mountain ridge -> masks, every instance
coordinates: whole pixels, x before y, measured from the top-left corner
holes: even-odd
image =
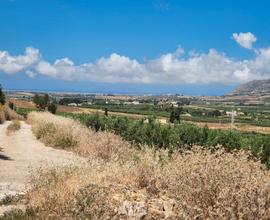
[[[257,95],[270,95],[270,79],[265,79],[267,80],[256,80],[250,81],[239,86],[227,95],[232,96],[239,96],[248,95],[252,96]]]

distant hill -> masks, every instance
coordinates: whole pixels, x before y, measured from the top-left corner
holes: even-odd
[[[253,95],[251,96],[258,95],[270,95],[270,79],[268,80],[254,80],[247,83],[241,85],[234,90],[230,93],[228,95],[236,96]]]

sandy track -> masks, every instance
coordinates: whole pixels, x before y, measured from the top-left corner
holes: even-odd
[[[31,130],[31,126],[25,123],[26,122],[21,122],[21,129],[18,131],[10,135],[6,135],[6,128],[10,122],[6,122],[6,123],[0,126],[0,201],[5,195],[10,194],[23,193],[27,188],[27,179],[29,174],[33,169],[37,169],[41,166],[61,166],[78,163],[85,161],[84,159],[74,154],[74,153],[47,147],[42,143],[35,138]]]

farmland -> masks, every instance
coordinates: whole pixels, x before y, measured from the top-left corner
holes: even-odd
[[[83,113],[89,114],[98,112],[102,115],[106,109],[109,115],[114,116],[123,116],[132,119],[139,119],[151,117],[155,117],[160,122],[164,124],[168,122],[172,110],[172,106],[176,106],[173,108],[181,108],[181,121],[195,124],[201,127],[207,124],[210,129],[228,129],[233,128],[242,131],[266,133],[270,133],[270,109],[267,102],[262,105],[249,105],[240,100],[227,100],[227,98],[219,99],[200,97],[164,96],[143,96],[139,97],[135,96],[99,95],[69,95],[65,96],[56,94],[50,94],[51,97],[58,102],[58,112],[63,113],[74,113],[78,114]],[[10,100],[17,106],[17,111],[26,113],[31,109],[35,109],[36,108],[33,102],[31,102],[31,98],[26,98],[10,96]],[[231,124],[231,116],[225,113],[234,111],[238,114],[234,118],[234,125]]]
[[[205,103],[201,100],[193,97],[188,99],[181,98],[182,104],[179,99],[176,107],[175,101],[158,103],[153,97],[141,100],[140,102],[132,100],[118,103],[114,103],[116,98],[109,100],[107,96],[105,100],[89,101],[77,98],[59,99],[57,114],[66,117],[78,120],[87,126],[97,131],[106,131],[114,133],[120,136],[125,140],[133,143],[137,145],[146,145],[158,148],[174,150],[178,150],[184,148],[189,148],[195,145],[203,146],[207,148],[219,145],[230,151],[237,149],[242,149],[250,151],[252,156],[261,160],[268,165],[268,159],[263,159],[261,155],[268,154],[268,147],[270,128],[268,122],[269,113],[266,106],[247,106],[239,105],[236,107],[222,103],[210,102]],[[15,104],[17,113],[25,116],[31,111],[36,109],[35,105],[31,101],[14,99],[9,100]],[[235,116],[233,125],[231,116],[226,113],[235,108],[239,112],[243,113]],[[171,114],[175,109],[179,110],[179,118],[172,122],[171,119]],[[77,106],[68,105],[71,100],[73,105]],[[51,99],[56,98],[51,95]]]

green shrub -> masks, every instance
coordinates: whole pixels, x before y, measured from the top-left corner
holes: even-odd
[[[266,164],[267,167],[270,168],[270,138],[268,137],[266,138],[264,138],[262,142],[260,148],[261,146],[261,150],[260,157],[262,163]]]
[[[54,103],[50,103],[48,106],[48,111],[52,113],[53,114],[55,114],[57,110],[57,105]]]
[[[5,103],[5,95],[3,91],[2,92],[2,87],[0,83],[0,104],[4,105]]]
[[[240,149],[241,145],[240,146],[239,132],[238,132],[234,130],[231,130],[227,131],[221,131],[217,132],[213,140],[212,140],[208,143],[212,146],[222,145],[225,149],[229,151],[237,149],[238,150]]]

